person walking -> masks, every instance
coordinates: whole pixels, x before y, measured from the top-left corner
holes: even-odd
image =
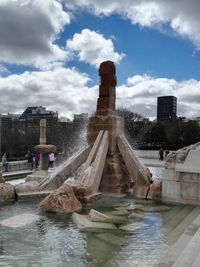
[[[8,162],[6,157],[6,153],[4,153],[2,157],[2,166],[5,170],[5,172],[8,172]]]
[[[29,151],[28,151],[25,157],[27,158],[28,164],[28,168],[31,172],[33,169],[33,160],[34,156],[33,153],[32,153]]]
[[[164,151],[162,147],[159,151],[159,158],[162,162],[164,158]]]
[[[49,156],[49,167],[53,168],[54,166],[54,162],[56,158],[55,157],[54,153],[50,153]]]
[[[38,152],[36,152],[35,156],[35,160],[36,168],[40,167],[39,166],[40,157],[40,153]]]

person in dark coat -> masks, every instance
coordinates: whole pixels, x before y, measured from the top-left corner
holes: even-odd
[[[33,152],[32,154],[29,150],[26,155],[26,156],[28,163],[28,168],[31,172],[33,168],[33,159],[34,157]]]
[[[159,151],[159,159],[162,161],[164,158],[164,151],[162,147]]]

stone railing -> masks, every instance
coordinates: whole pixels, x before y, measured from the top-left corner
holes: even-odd
[[[17,171],[24,170],[28,169],[28,165],[27,160],[23,160],[21,161],[16,161],[8,162],[8,171]],[[0,169],[1,171],[5,171],[5,169],[2,165],[2,163],[0,163]]]

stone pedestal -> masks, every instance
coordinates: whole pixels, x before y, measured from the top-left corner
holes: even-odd
[[[109,143],[108,154],[113,155],[116,150],[117,144],[117,137],[123,133],[124,131],[124,122],[123,118],[113,115],[103,116],[97,115],[89,118],[87,133],[87,138],[88,144],[92,144],[93,145],[95,141],[100,130],[108,130],[109,136]]]
[[[131,180],[128,172],[123,159],[122,158],[118,150],[112,155],[107,156],[103,174],[99,190],[102,192],[117,193],[121,193],[128,192],[129,188],[130,188]]]

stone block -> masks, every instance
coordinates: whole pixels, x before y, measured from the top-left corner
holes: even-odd
[[[15,185],[15,190],[17,194],[20,193],[30,192],[34,192],[39,191],[39,183],[36,181],[31,181],[29,182],[23,183]]]
[[[110,230],[116,230],[117,228],[114,224],[108,223],[97,222],[93,222],[89,220],[89,216],[84,215],[80,215],[80,214],[74,212],[72,216],[73,221],[75,222],[78,227],[80,231],[93,232],[104,232]]]
[[[10,201],[14,200],[15,196],[14,190],[14,186],[8,183],[0,183],[0,201]]]

